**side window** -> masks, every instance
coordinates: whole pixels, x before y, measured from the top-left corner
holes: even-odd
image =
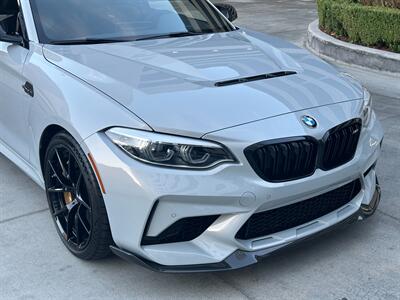
[[[20,34],[22,32],[18,32],[18,20],[19,8],[17,0],[2,0],[0,4],[0,25],[4,32],[8,33],[6,34],[14,35],[18,33]]]

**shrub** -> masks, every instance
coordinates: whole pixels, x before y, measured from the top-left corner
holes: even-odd
[[[318,4],[318,10],[320,25],[321,29],[329,33],[345,37],[351,42],[368,46],[383,46],[395,52],[400,52],[400,10],[391,8],[376,6],[366,6],[359,3],[358,0],[317,0]],[[392,0],[397,2],[399,0]]]
[[[359,0],[357,1],[365,5],[376,6],[382,6],[394,8],[400,8],[400,0]]]

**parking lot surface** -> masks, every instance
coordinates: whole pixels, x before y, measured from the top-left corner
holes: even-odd
[[[136,298],[215,299],[400,299],[400,97],[385,88],[385,81],[378,85],[370,73],[357,69],[354,76],[361,76],[365,82],[375,82],[373,88],[375,109],[384,127],[386,135],[381,159],[378,167],[383,193],[382,202],[375,216],[363,222],[330,233],[282,251],[247,269],[221,273],[187,274],[165,274],[155,273],[115,257],[95,262],[83,262],[70,255],[58,237],[48,211],[45,193],[0,153],[0,299],[132,299]],[[303,44],[308,24],[316,18],[316,5],[314,1],[298,0],[237,0],[231,2],[239,11],[238,25],[276,35],[300,45]]]

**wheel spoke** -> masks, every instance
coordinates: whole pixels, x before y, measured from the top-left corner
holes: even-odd
[[[64,207],[60,209],[55,211],[53,214],[54,217],[57,217],[61,215],[66,215],[64,214],[68,212],[68,209],[65,207]]]
[[[76,213],[75,209],[76,211],[76,209],[79,205],[79,201],[76,199],[73,201],[69,204],[68,203],[68,208],[71,213],[72,210],[75,215]]]
[[[50,187],[52,188],[48,188],[47,191],[50,193],[64,193],[65,191],[65,189],[63,188]]]
[[[74,225],[76,236],[76,242],[78,246],[80,245],[81,241],[80,222],[81,223],[79,219],[79,216],[78,211],[75,215],[74,220]]]
[[[77,199],[77,201],[81,204],[87,209],[90,211],[91,211],[91,207],[83,200],[81,196],[78,195],[76,199]]]
[[[54,174],[53,175],[59,182],[63,187],[67,187],[67,185],[62,181],[60,177],[57,173],[57,172],[54,167],[51,161],[49,160],[48,162]]]
[[[61,158],[57,149],[55,149],[55,152],[60,166],[62,170],[62,173],[63,177],[67,178],[67,179],[69,178],[69,174],[67,174],[67,171],[64,165],[61,160]]]
[[[90,234],[90,231],[83,220],[81,214],[80,215],[80,210],[81,206],[80,208],[79,206],[77,214],[80,222],[83,226],[84,230],[88,233],[86,234]]]
[[[80,173],[77,181],[75,185],[76,191],[79,192],[81,184],[82,177],[82,173]]]
[[[68,177],[66,178],[71,178],[71,154],[72,153],[68,152],[68,156],[67,167],[68,165],[67,170],[67,175]]]
[[[69,240],[73,235],[73,230],[75,226],[75,222],[77,211],[77,204],[73,204],[73,205],[69,210],[67,217],[67,234]]]
[[[69,212],[66,219],[66,232],[67,240],[70,240],[72,238],[73,234],[73,228],[74,222],[73,217],[74,217],[71,213],[71,211],[69,211]]]

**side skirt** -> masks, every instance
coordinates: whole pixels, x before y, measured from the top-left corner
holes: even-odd
[[[43,189],[45,188],[45,187],[43,179],[28,162],[15,152],[0,139],[0,153],[1,153],[12,162],[37,184]]]

